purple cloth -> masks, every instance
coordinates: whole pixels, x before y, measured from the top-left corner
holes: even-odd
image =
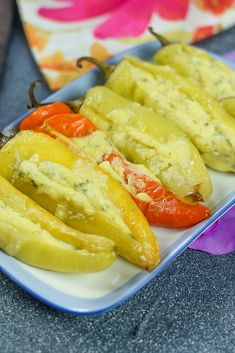
[[[218,220],[206,231],[196,240],[192,243],[190,247],[191,249],[203,251],[213,255],[220,255],[228,253],[235,251],[235,206],[233,206],[225,215]]]
[[[229,253],[235,251],[235,206],[233,206],[227,213],[218,220],[206,231],[196,240],[190,245],[191,249],[202,251],[214,255],[220,255]],[[227,59],[235,62],[235,50],[229,52],[224,54],[223,57]]]
[[[235,61],[235,50],[234,50],[232,51],[231,51],[223,55],[224,58],[231,61]]]

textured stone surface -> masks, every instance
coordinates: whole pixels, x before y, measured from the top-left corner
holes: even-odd
[[[97,316],[74,316],[58,312],[37,301],[22,290],[4,275],[0,273],[0,353],[46,353],[57,352],[73,353],[77,352],[96,353],[114,352],[119,353],[149,353],[153,352],[164,353],[235,353],[235,253],[224,256],[214,257],[198,252],[187,250],[167,269],[133,297],[113,311]],[[5,73],[0,82],[0,123],[2,127],[25,111],[25,105],[28,101],[26,91],[29,83],[34,79],[41,77],[28,49],[20,26],[16,25],[14,29],[8,53],[5,69]],[[234,28],[210,40],[204,41],[201,46],[220,53],[233,49],[235,45],[234,40],[235,32]],[[42,92],[45,97],[49,92],[46,87]]]

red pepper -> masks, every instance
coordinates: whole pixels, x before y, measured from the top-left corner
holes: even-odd
[[[176,228],[187,227],[194,225],[210,216],[210,211],[206,206],[196,203],[198,204],[189,205],[184,203],[178,199],[169,191],[156,180],[146,175],[139,173],[133,169],[132,164],[127,161],[119,154],[113,152],[104,158],[110,162],[110,164],[115,163],[115,159],[118,159],[118,163],[122,165],[125,180],[128,185],[128,180],[134,188],[136,193],[131,195],[144,214],[150,224]],[[141,200],[138,196],[139,193],[145,193],[153,200],[149,202]]]
[[[40,106],[35,110],[21,122],[20,126],[20,130],[34,130],[40,127],[46,119],[54,115],[59,114],[71,114],[73,113],[71,109],[65,103],[59,102],[49,104]]]
[[[38,102],[35,96],[35,90],[36,86],[40,84],[40,85],[46,82],[42,80],[36,80],[31,83],[29,90],[29,96],[31,103],[27,106],[30,108],[35,108],[35,110],[30,114],[21,122],[19,130],[34,130],[41,131],[41,126],[46,119],[54,115],[59,114],[72,114],[73,112],[71,108],[66,104],[60,101],[46,104],[42,104]]]
[[[80,137],[85,136],[97,130],[95,125],[89,120],[85,117],[79,114],[59,114],[51,117],[45,120],[45,123],[51,127],[58,132],[66,136],[67,137]],[[43,126],[40,128],[43,129]]]

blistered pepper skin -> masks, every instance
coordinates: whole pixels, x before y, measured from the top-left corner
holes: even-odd
[[[72,152],[63,144],[44,134],[30,131],[25,131],[18,134],[1,149],[0,154],[0,174],[15,185],[20,190],[34,200],[43,207],[53,214],[57,212],[59,199],[52,194],[48,194],[48,188],[30,183],[20,176],[16,166],[19,161],[27,161],[35,157],[39,162],[48,161],[58,164],[71,170],[77,170],[79,176],[79,168],[88,168],[91,174],[95,174],[97,182],[101,178],[104,185],[104,189],[112,203],[120,210],[121,216],[129,231],[124,230],[121,226],[105,216],[104,211],[98,211],[91,215],[80,216],[77,210],[69,198],[67,200],[70,206],[69,211],[63,214],[63,222],[72,227],[86,233],[102,235],[111,239],[116,243],[118,252],[120,255],[137,264],[148,269],[154,267],[160,260],[160,252],[158,243],[147,222],[141,212],[128,194],[118,182],[104,172],[99,166],[83,157]]]
[[[131,100],[142,104],[156,112],[178,126],[181,130],[185,132],[198,149],[207,165],[212,168],[221,171],[228,171],[235,172],[235,120],[226,112],[218,101],[201,89],[201,87],[189,80],[182,77],[172,67],[151,64],[134,57],[127,57],[117,65],[107,80],[106,85],[115,92]]]
[[[85,234],[68,227],[58,219],[42,208],[25,195],[20,192],[0,175],[0,248],[7,253],[28,264],[37,267],[49,270],[74,273],[89,272],[94,272],[104,270],[112,264],[116,257],[114,249],[114,243],[108,239],[93,235]],[[67,244],[73,245],[70,248]]]

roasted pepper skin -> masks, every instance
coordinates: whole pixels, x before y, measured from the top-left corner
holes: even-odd
[[[30,265],[41,268],[54,271],[75,273],[80,272],[94,272],[103,270],[110,266],[116,258],[114,248],[114,243],[108,239],[93,235],[85,234],[70,228],[37,204],[25,195],[20,192],[0,175],[0,246],[5,252]],[[74,245],[71,248],[62,246],[59,241],[54,241],[53,238],[57,239],[68,244]],[[36,230],[31,231],[30,227],[37,225]]]
[[[171,192],[166,189],[156,180],[147,175],[140,174],[133,169],[131,164],[114,152],[105,157],[111,163],[118,159],[119,163],[123,165],[123,172],[127,185],[130,178],[133,186],[135,188],[137,193],[145,193],[153,200],[150,202],[146,202],[131,194],[136,203],[142,211],[150,224],[166,227],[179,228],[189,227],[198,223],[210,215],[210,210],[206,207],[204,205],[198,204],[189,205],[182,202],[174,196]]]
[[[127,57],[113,70],[106,83],[107,87],[126,98],[140,103],[160,114],[183,130],[198,149],[207,165],[212,168],[221,171],[230,171],[235,172],[235,120],[226,112],[218,101],[201,89],[201,87],[191,81],[180,76],[173,68],[166,66],[154,65],[133,57]],[[165,92],[167,85],[169,86],[167,92]],[[197,114],[197,110],[201,111]]]
[[[218,100],[222,101],[228,98],[235,96],[235,71],[223,62],[216,60],[210,55],[202,49],[188,45],[179,43],[171,43],[160,49],[154,56],[154,63],[162,65],[169,65],[175,68],[178,73],[183,76],[192,80],[198,84],[209,94]],[[224,108],[235,117],[235,109],[227,109],[225,104]]]
[[[185,136],[176,126],[160,115],[153,112],[135,103],[133,103],[119,96],[107,88],[102,86],[98,86],[88,91],[80,111],[84,115],[88,117],[98,128],[106,132],[118,149],[125,155],[127,159],[135,163],[142,164],[152,172],[161,181],[163,185],[181,199],[187,202],[207,200],[210,196],[212,189],[211,181],[205,166],[198,151]],[[184,159],[181,158],[183,153]]]
[[[44,121],[46,119],[56,114],[69,114],[73,113],[69,106],[62,102],[54,102],[54,103],[43,105],[39,107],[31,113],[23,120],[22,121],[20,125],[20,130],[34,130],[41,125]]]
[[[61,143],[44,134],[30,131],[23,131],[18,134],[4,146],[0,152],[0,174],[12,183],[19,189],[53,214],[55,214],[58,207],[58,201],[53,194],[49,194],[43,185],[40,190],[38,185],[31,184],[19,175],[16,165],[18,161],[27,160],[35,157],[39,161],[49,161],[60,165],[74,171],[79,174],[79,169],[88,170],[96,176],[97,182],[102,178],[104,185],[104,191],[114,205],[119,209],[123,220],[128,228],[128,232],[109,218],[105,217],[105,211],[99,210],[89,217],[86,213],[83,217],[79,216],[77,209],[71,205],[69,211],[63,214],[63,222],[72,227],[86,233],[90,233],[104,236],[114,240],[117,246],[118,253],[138,265],[149,269],[155,266],[160,260],[158,243],[149,226],[146,220],[127,192],[122,188],[120,184],[107,174],[97,165],[82,156],[78,156]],[[63,201],[70,202],[69,198]]]

